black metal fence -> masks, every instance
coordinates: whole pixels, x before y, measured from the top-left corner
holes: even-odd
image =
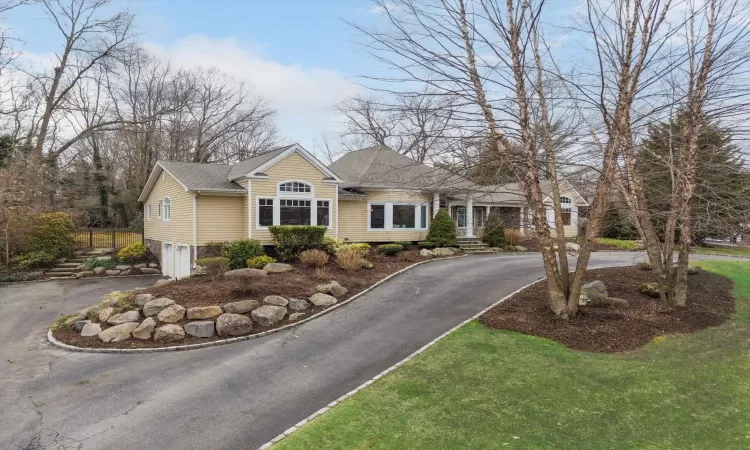
[[[75,249],[92,248],[121,248],[139,242],[143,242],[143,232],[126,229],[80,229],[75,232]]]

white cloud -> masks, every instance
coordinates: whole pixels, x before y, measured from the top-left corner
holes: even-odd
[[[144,47],[159,56],[168,57],[177,67],[215,67],[251,85],[255,93],[265,98],[278,113],[278,123],[282,137],[294,142],[298,142],[311,151],[314,141],[322,133],[331,132],[337,129],[337,114],[331,107],[357,91],[357,87],[337,71],[323,68],[304,68],[298,65],[286,65],[273,60],[262,54],[255,48],[243,44],[236,38],[218,38],[199,35],[192,35],[166,46],[151,43]]]

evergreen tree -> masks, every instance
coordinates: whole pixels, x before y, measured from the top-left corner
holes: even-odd
[[[432,220],[426,240],[435,244],[439,247],[446,247],[455,246],[457,242],[457,233],[455,225],[451,217],[445,209],[440,209]]]

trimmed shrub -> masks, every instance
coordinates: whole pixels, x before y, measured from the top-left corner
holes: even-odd
[[[341,245],[343,245],[343,243],[337,239],[329,236],[324,236],[322,241],[322,245],[320,248],[326,252],[331,255],[335,255],[336,249]]]
[[[337,252],[340,251],[344,250],[355,249],[360,251],[363,253],[367,253],[371,247],[370,244],[364,243],[352,243],[350,244],[342,244],[337,247]]]
[[[392,243],[400,245],[405,249],[406,249],[412,246],[414,244],[410,241],[396,241]]]
[[[503,220],[497,217],[491,217],[485,222],[481,238],[482,241],[491,247],[502,247],[506,246],[508,242],[506,238],[504,224]]]
[[[210,277],[214,280],[220,275],[229,270],[230,270],[230,259],[223,257],[211,257],[205,258],[196,259],[195,263],[203,268]]]
[[[257,256],[246,261],[247,267],[252,268],[258,269],[262,269],[268,264],[276,262],[276,259],[265,255]]]
[[[520,245],[523,239],[523,235],[519,229],[508,228],[510,229],[505,229],[505,236],[508,246],[516,246]]]
[[[57,259],[56,255],[50,252],[41,250],[42,251],[34,251],[15,257],[10,260],[10,266],[18,270],[27,270],[50,267],[54,265]]]
[[[403,250],[405,248],[399,244],[384,244],[377,247],[377,251],[385,255],[391,256],[395,255]]]
[[[455,246],[457,242],[457,232],[454,222],[445,209],[440,209],[432,220],[426,240],[433,243],[438,247],[448,247]]]
[[[315,249],[311,249],[303,251],[299,255],[299,259],[301,263],[307,266],[312,267],[321,267],[327,264],[329,260],[329,255],[326,251]]]
[[[269,230],[272,234],[278,256],[285,261],[295,260],[301,252],[313,248],[323,248],[324,244],[323,240],[327,227],[323,226],[270,226]]]
[[[243,239],[224,244],[222,248],[222,256],[229,259],[231,269],[236,269],[245,268],[248,260],[257,256],[261,256],[265,254],[262,246],[258,240]]]
[[[113,269],[119,264],[118,260],[114,259],[99,259],[96,257],[91,257],[86,259],[84,263],[89,270],[93,269],[97,267],[102,267],[106,269]]]
[[[339,267],[345,270],[356,270],[363,266],[363,260],[364,252],[360,249],[352,247],[348,248],[340,248],[336,254],[336,259]]]
[[[417,244],[420,248],[428,249],[432,249],[436,247],[436,244],[430,241],[422,241]]]
[[[72,254],[74,247],[74,227],[70,218],[67,214],[60,212],[34,215],[26,217],[23,221],[24,232],[26,241],[25,246],[27,251],[32,252],[43,251],[53,255],[56,258],[67,257]]]
[[[148,252],[148,250],[143,243],[135,243],[122,248],[118,253],[118,257],[121,261],[129,263],[137,263],[145,260]]]

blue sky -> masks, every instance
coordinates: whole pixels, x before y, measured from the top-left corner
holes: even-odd
[[[299,143],[312,150],[321,133],[335,133],[337,116],[330,107],[358,90],[354,83],[359,75],[376,70],[376,65],[356,43],[357,34],[345,21],[365,24],[378,19],[370,0],[282,0],[272,1],[250,0],[116,0],[108,7],[113,11],[125,8],[135,14],[139,39],[152,52],[171,59],[178,66],[215,66],[254,86],[255,92],[267,99],[278,112],[278,123],[283,139]],[[62,46],[59,34],[44,17],[42,10],[35,5],[14,9],[4,20],[12,35],[22,39],[25,53],[42,57],[52,54]]]

